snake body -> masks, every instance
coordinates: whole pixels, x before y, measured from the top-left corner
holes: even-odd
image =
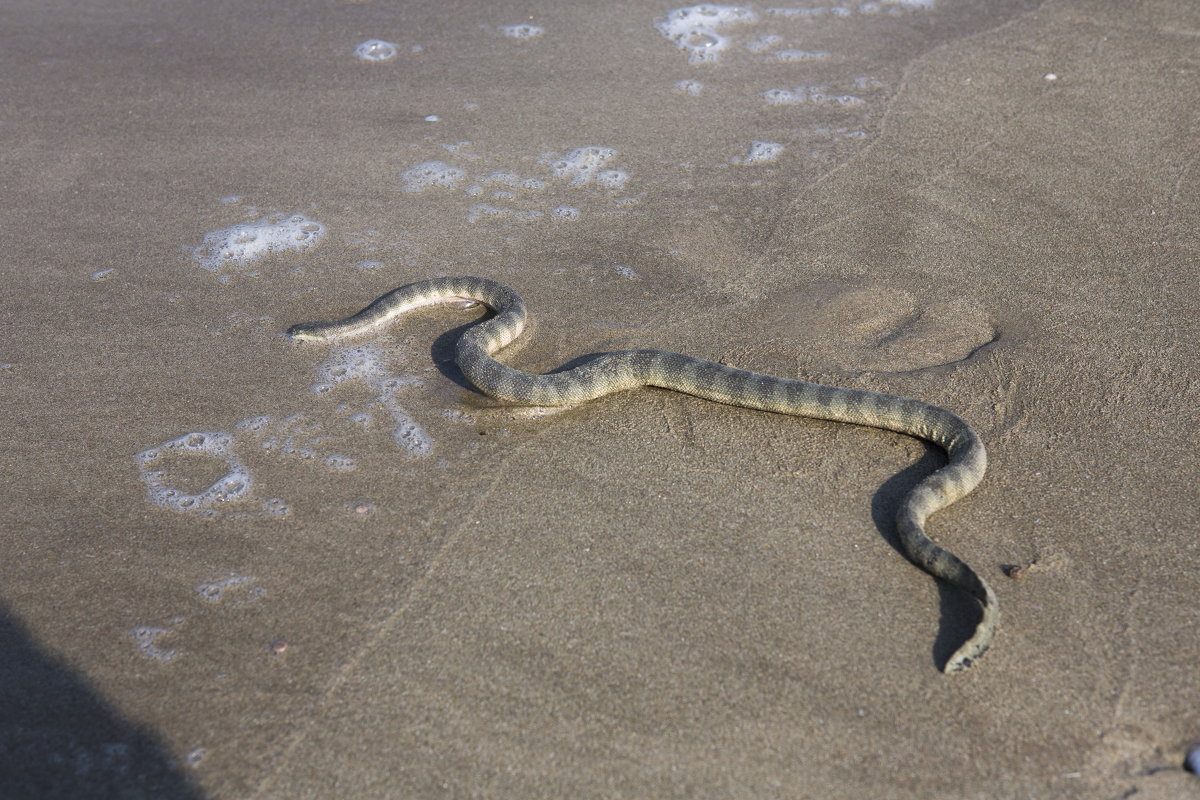
[[[293,339],[323,341],[352,336],[380,328],[406,312],[423,306],[469,300],[487,305],[495,315],[468,329],[456,343],[456,364],[481,392],[509,403],[538,406],[573,406],[618,391],[645,386],[656,386],[734,406],[856,424],[892,430],[932,442],[947,452],[947,464],[921,480],[903,499],[896,518],[900,542],[907,557],[920,568],[969,594],[981,604],[982,615],[972,636],[953,653],[943,668],[947,674],[968,669],[989,648],[998,620],[998,604],[992,589],[966,563],[928,538],[923,526],[929,516],[975,489],[986,471],[986,451],[979,437],[964,420],[945,409],[918,400],[864,390],[841,388],[751,372],[673,352],[645,349],[605,353],[580,366],[550,374],[528,374],[497,361],[492,355],[513,341],[523,332],[527,318],[526,304],[513,289],[492,280],[475,277],[453,277],[419,281],[387,293],[353,316],[338,321],[300,323],[287,330]]]

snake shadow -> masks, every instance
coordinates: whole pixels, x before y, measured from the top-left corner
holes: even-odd
[[[38,644],[17,617],[0,602],[0,737],[0,796],[6,800],[61,800],[121,798],[128,800],[200,800],[206,795],[172,758],[165,744],[148,727],[123,717],[80,673]]]
[[[925,445],[924,452],[918,461],[906,467],[882,484],[872,497],[871,506],[872,519],[882,538],[907,561],[897,533],[895,518],[903,498],[924,478],[947,463],[944,454],[933,445]],[[976,600],[964,592],[939,579],[935,579],[939,590],[940,619],[938,633],[932,648],[932,657],[938,668],[942,669],[959,646],[970,638],[983,614]]]

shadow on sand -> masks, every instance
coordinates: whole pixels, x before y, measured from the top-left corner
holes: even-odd
[[[205,797],[202,791],[183,774],[151,731],[122,718],[78,673],[38,646],[9,611],[0,604],[0,796],[6,800],[56,800],[60,798],[102,798],[182,800]]]
[[[884,483],[872,497],[871,511],[873,521],[881,535],[899,554],[904,555],[896,529],[895,518],[902,499],[918,482],[945,464],[945,457],[940,449],[932,445],[926,445],[925,452],[918,461],[902,470]],[[982,614],[976,599],[938,579],[941,619],[937,636],[932,649],[932,655],[938,669],[942,669],[951,656],[974,632]],[[937,515],[930,517],[936,527]]]

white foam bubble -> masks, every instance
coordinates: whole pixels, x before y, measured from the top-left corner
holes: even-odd
[[[535,178],[523,178],[516,174],[507,172],[493,172],[488,175],[479,178],[479,183],[484,186],[498,184],[515,189],[538,190],[545,188],[546,182]]]
[[[235,426],[236,429],[257,433],[263,431],[269,426],[272,418],[268,415],[263,415],[245,419],[239,422]]]
[[[569,179],[570,185],[580,186],[594,181],[606,163],[618,155],[617,151],[611,148],[599,146],[587,146],[576,148],[561,156],[552,153],[544,155],[540,162],[550,167],[556,177],[560,179]]]
[[[628,179],[628,174],[620,170],[611,169],[598,172],[595,177],[595,183],[606,188],[615,189],[622,188]]]
[[[818,7],[802,8],[768,8],[766,12],[767,16],[776,16],[784,18],[794,18],[809,19],[824,15],[829,10],[825,7],[819,5]]]
[[[171,633],[171,629],[146,626],[138,626],[127,632],[134,641],[143,655],[156,661],[165,662],[173,660],[177,656],[177,651],[160,646],[159,639]]]
[[[520,180],[519,176],[515,173],[493,172],[488,175],[480,178],[479,179],[480,184],[487,186],[488,185],[498,184],[508,186],[515,186]]]
[[[188,434],[137,454],[140,475],[147,488],[148,499],[155,504],[174,511],[212,516],[216,513],[212,507],[222,503],[244,499],[249,496],[252,486],[251,474],[232,451],[232,435],[221,432],[198,432]],[[190,453],[223,461],[227,472],[201,492],[189,493],[172,485],[165,469],[158,468],[165,456]]]
[[[781,36],[773,34],[766,34],[758,37],[746,45],[746,49],[750,52],[755,53],[759,53],[773,49],[783,43],[783,39]]]
[[[234,588],[244,586],[252,582],[255,578],[248,576],[238,576],[234,575],[211,583],[204,583],[196,586],[195,590],[204,600],[214,603],[220,602],[227,591]]]
[[[821,60],[829,59],[829,53],[822,51],[807,51],[796,49],[787,49],[776,51],[775,56],[778,60],[786,62],[799,62]]]
[[[395,442],[409,452],[410,454],[423,457],[429,455],[432,449],[433,441],[420,425],[397,406],[389,407],[396,426],[393,432],[393,438]]]
[[[302,459],[308,461],[315,461],[323,456],[318,450],[327,442],[329,437],[321,435],[322,425],[303,414],[294,414],[274,422],[268,417],[251,419],[263,419],[267,421],[260,427],[241,427],[246,421],[239,423],[239,428],[250,432],[258,442],[259,448],[265,452]],[[333,383],[316,385],[313,390],[319,394],[324,394],[333,390]]]
[[[273,214],[251,223],[240,224],[205,234],[200,245],[193,249],[191,257],[205,269],[215,273],[227,267],[244,270],[271,253],[286,252],[303,252],[315,247],[326,235],[326,226],[301,214],[287,215]]]
[[[317,373],[322,382],[313,387],[319,394],[326,394],[339,384],[354,381],[365,385],[377,397],[369,407],[381,407],[391,415],[394,424],[393,439],[413,455],[427,455],[433,449],[433,440],[397,401],[396,394],[403,389],[423,385],[418,377],[390,375],[384,352],[375,344],[365,343],[335,348],[325,362],[317,368]],[[355,469],[355,462],[347,456],[334,453],[326,456],[323,461],[326,467],[337,470]],[[371,414],[364,410],[349,415],[350,421],[364,428],[372,425]],[[307,445],[319,444],[322,440],[312,439]],[[339,406],[339,410],[346,411],[347,406]]]
[[[465,176],[465,172],[461,169],[451,166],[439,161],[429,161],[417,165],[401,173],[400,177],[404,180],[403,192],[419,192],[431,186],[449,188],[458,184]]]
[[[493,218],[505,216],[511,213],[506,210],[485,204],[478,204],[471,207],[468,211],[467,219],[469,223],[473,223],[485,218]]]
[[[544,28],[535,25],[527,24],[498,26],[497,31],[503,35],[511,38],[522,39],[527,39],[539,37],[545,33]]]
[[[826,89],[819,87],[801,85],[791,89],[771,89],[763,92],[764,99],[771,105],[792,105],[804,103],[810,103],[819,105],[830,104],[845,106],[857,106],[864,105],[866,101],[861,98],[851,95],[830,95]]]
[[[633,268],[623,265],[610,265],[610,268],[620,276],[628,280],[639,280],[640,277]]]
[[[468,211],[467,222],[473,223],[483,220],[511,219],[522,222],[530,222],[545,216],[545,212],[539,209],[505,209],[486,204],[478,204],[471,207]],[[511,193],[505,192],[498,192],[493,197],[503,200],[512,199]]]
[[[353,458],[338,454],[332,454],[325,457],[322,463],[327,467],[333,470],[340,471],[348,471],[356,469],[356,463]]]
[[[332,349],[326,361],[317,367],[317,374],[323,383],[334,385],[349,381],[361,381],[369,383],[384,380],[387,376],[386,359],[381,349],[372,342],[338,347]]]
[[[852,84],[853,88],[860,89],[866,89],[881,88],[887,86],[884,82],[868,76],[860,76],[855,78]]]
[[[790,7],[776,7],[768,8],[765,13],[769,16],[790,19],[810,20],[827,14],[840,18],[848,18],[855,14],[870,15],[886,10],[892,14],[902,13],[906,10],[932,8],[935,4],[935,0],[869,0],[852,7],[847,5],[829,6],[819,6],[802,8]]]
[[[290,506],[283,500],[279,498],[269,498],[263,502],[263,509],[269,516],[282,517],[289,515],[291,511]]]
[[[784,149],[783,145],[778,143],[761,141],[752,141],[745,155],[733,159],[731,163],[736,164],[749,165],[774,162]]]
[[[551,217],[555,219],[570,220],[577,219],[580,215],[580,211],[574,207],[566,206],[558,206],[551,210]]]
[[[433,440],[399,403],[396,398],[397,391],[409,386],[420,385],[421,381],[415,378],[387,378],[375,386],[379,393],[378,402],[393,418],[393,440],[411,454],[419,456],[426,456],[432,451]]]
[[[700,95],[705,86],[699,81],[688,79],[684,79],[675,83],[674,87],[677,91],[685,93],[692,96],[696,96]]]
[[[700,5],[674,9],[654,25],[662,35],[688,54],[689,62],[694,64],[718,62],[721,53],[729,47],[730,39],[719,31],[729,27],[754,22],[758,16],[749,9],[741,7],[707,4]]]
[[[770,105],[791,105],[804,102],[807,98],[807,93],[801,93],[787,89],[774,88],[763,92],[763,96]]]
[[[409,376],[407,377],[388,377],[383,380],[380,385],[383,390],[390,392],[403,388],[419,386],[423,385],[423,381],[417,377]],[[464,307],[474,307],[474,301],[466,301],[472,304]]]
[[[387,61],[396,57],[398,51],[396,44],[376,39],[372,39],[363,42],[356,47],[355,54],[360,60],[371,62]]]

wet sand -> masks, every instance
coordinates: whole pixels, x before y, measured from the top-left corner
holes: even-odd
[[[1197,10],[1188,2],[898,4],[757,18],[727,27],[720,63],[696,64],[656,27],[669,3],[437,5],[101,2],[84,10],[56,1],[8,3],[0,50],[5,312],[0,393],[6,411],[0,599],[0,782],[13,797],[582,797],[1181,798],[1200,789],[1181,764],[1200,737],[1197,403]],[[295,322],[346,315],[398,284],[444,274],[478,274],[510,283],[529,303],[536,325],[506,359],[545,372],[590,352],[662,346],[758,371],[919,397],[970,419],[989,447],[990,471],[978,491],[931,518],[928,530],[994,585],[1004,614],[994,648],[968,673],[947,678],[938,668],[975,623],[972,605],[903,560],[890,521],[899,500],[942,456],[915,440],[877,430],[747,411],[658,390],[629,391],[553,416],[521,416],[474,392],[451,363],[454,339],[480,312],[427,309],[357,348],[294,344],[280,334]],[[301,215],[320,227],[316,245],[205,270],[197,256],[207,234]],[[396,43],[393,60],[366,64],[353,51],[369,38]],[[406,172],[433,161],[449,176],[417,192]],[[776,160],[746,164],[754,141],[783,145]],[[497,30],[520,23],[545,31],[519,40]],[[587,146],[613,151],[580,173]]]

